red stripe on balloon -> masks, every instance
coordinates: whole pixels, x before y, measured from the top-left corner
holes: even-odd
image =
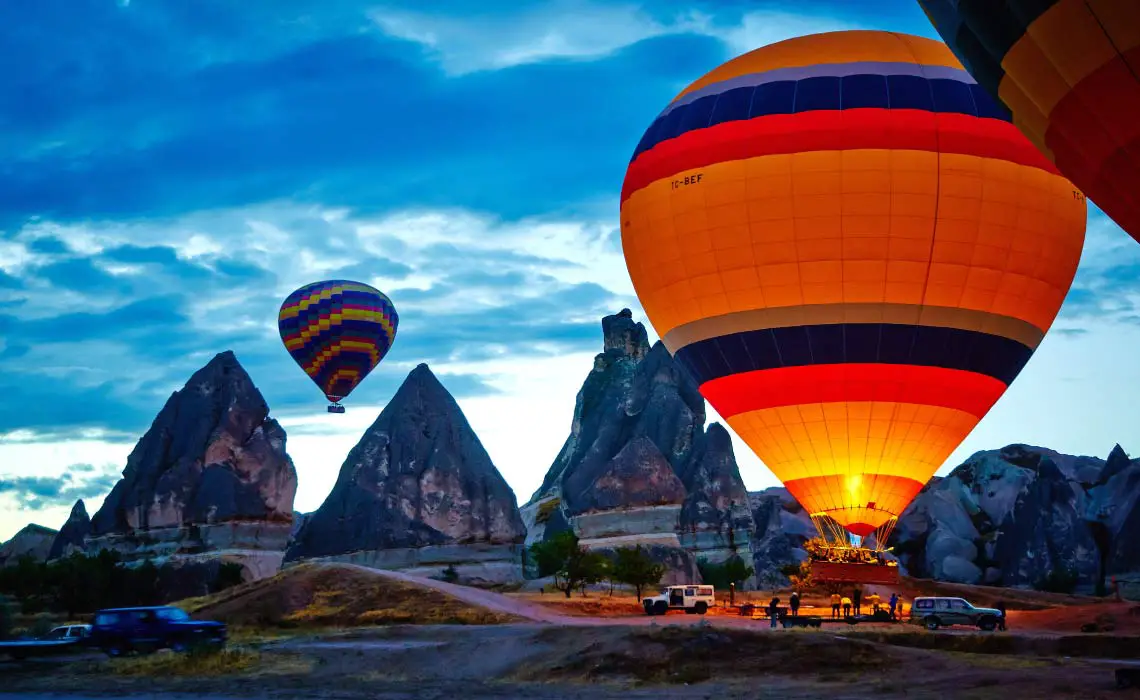
[[[621,195],[623,202],[634,192],[656,181],[690,170],[714,164],[761,156],[827,150],[885,149],[910,150],[960,154],[1003,160],[1037,168],[1056,174],[1057,170],[1014,125],[999,120],[952,113],[934,113],[922,110],[862,108],[855,109],[806,112],[788,115],[774,115],[724,123],[690,132],[661,143],[639,155],[629,166]]]
[[[883,364],[835,364],[791,367],[745,372],[708,381],[701,385],[700,391],[722,417],[726,418],[754,410],[806,404],[848,402],[891,402],[943,407],[963,411],[981,419],[1006,390],[1007,384],[988,376],[967,371],[937,367]]]

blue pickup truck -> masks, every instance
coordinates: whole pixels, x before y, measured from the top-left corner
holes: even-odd
[[[109,656],[116,657],[132,651],[147,653],[167,648],[177,651],[186,651],[197,648],[224,648],[227,636],[226,626],[220,622],[191,620],[189,615],[179,608],[168,606],[102,609],[95,614],[91,631],[90,645],[100,649]]]

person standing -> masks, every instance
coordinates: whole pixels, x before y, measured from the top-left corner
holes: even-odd
[[[877,592],[873,592],[868,596],[868,601],[870,605],[872,615],[878,612],[880,603],[880,597]]]
[[[838,619],[840,616],[841,598],[840,593],[836,592],[831,595],[832,619]]]
[[[896,610],[899,600],[897,592],[893,592],[889,600],[890,616],[892,620],[896,620]]]
[[[1006,607],[1003,600],[999,600],[995,605],[995,609],[999,611],[1000,615],[998,621],[998,629],[1001,631],[1007,631],[1006,622]]]
[[[855,616],[861,615],[861,609],[862,591],[857,585],[853,591],[852,598]]]
[[[793,618],[798,616],[798,610],[800,606],[800,598],[799,593],[794,591],[790,597],[789,603],[791,614]]]
[[[843,614],[844,618],[850,617],[851,610],[852,604],[851,599],[846,596],[842,597]]]
[[[777,597],[773,597],[770,602],[769,606],[770,626],[771,629],[775,629],[777,625],[779,598]]]

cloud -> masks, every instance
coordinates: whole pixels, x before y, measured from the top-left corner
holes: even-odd
[[[0,475],[0,494],[13,498],[22,510],[38,510],[44,508],[70,506],[77,500],[101,497],[111,490],[120,477],[117,466],[109,465],[97,468],[89,464],[76,464],[68,468],[62,475],[53,477]]]
[[[70,430],[101,430],[116,435],[141,433],[172,392],[219,350],[233,349],[278,415],[295,415],[322,407],[320,394],[281,346],[275,319],[282,299],[295,288],[318,279],[347,278],[369,283],[387,292],[402,314],[393,351],[349,400],[364,405],[382,405],[413,366],[424,361],[449,378],[448,386],[459,398],[495,394],[493,375],[447,369],[516,356],[521,361],[596,348],[598,318],[624,306],[637,307],[620,252],[612,248],[612,223],[544,218],[512,220],[460,209],[416,209],[375,216],[282,201],[258,207],[206,212],[160,222],[66,224],[40,220],[16,232],[11,240],[25,250],[42,250],[20,263],[21,282],[34,291],[19,296],[19,312],[0,310],[0,390],[8,399],[0,409],[0,436],[22,430],[55,437]]]
[[[394,7],[378,7],[369,12],[372,19],[386,35],[418,44],[450,77],[558,60],[595,60],[608,57],[627,47],[653,38],[686,35],[710,37],[725,43],[726,53],[721,60],[782,40],[806,34],[865,27],[862,21],[843,18],[839,13],[803,13],[777,3],[751,3],[750,11],[732,12],[730,7],[708,3],[597,3],[584,0],[559,0],[530,4],[514,12],[459,15],[410,11]]]
[[[1085,244],[1079,269],[1058,318],[1058,329],[1085,330],[1092,324],[1107,322],[1130,325],[1140,325],[1140,246],[1097,208],[1091,206]]]

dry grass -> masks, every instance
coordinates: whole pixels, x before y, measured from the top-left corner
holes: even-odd
[[[612,596],[605,593],[592,593],[583,599],[577,592],[568,600],[560,590],[541,594],[532,592],[513,594],[511,596],[555,610],[561,614],[582,617],[613,617],[644,616],[644,609],[634,595],[616,594]]]
[[[198,617],[220,620],[235,628],[244,628],[252,635],[275,629],[295,629],[338,628],[361,625],[408,624],[497,624],[519,621],[516,617],[493,612],[466,603],[441,592],[384,578],[355,568],[326,564],[309,564],[290,568],[270,578],[236,587],[214,596],[183,601],[178,605]]]
[[[220,676],[246,673],[258,667],[262,660],[261,653],[239,648],[206,653],[159,653],[138,657],[118,659],[106,662],[113,674],[124,676],[154,676],[166,678]]]
[[[539,640],[561,648],[544,664],[516,672],[518,679],[532,681],[573,681],[594,683],[632,680],[640,684],[693,684],[713,679],[752,678],[772,674],[840,680],[849,676],[887,668],[892,661],[891,655],[872,645],[821,634],[769,634],[735,630],[670,626],[662,628],[599,630],[593,639],[579,640],[572,644],[560,643],[563,632],[555,628],[539,633]]]

